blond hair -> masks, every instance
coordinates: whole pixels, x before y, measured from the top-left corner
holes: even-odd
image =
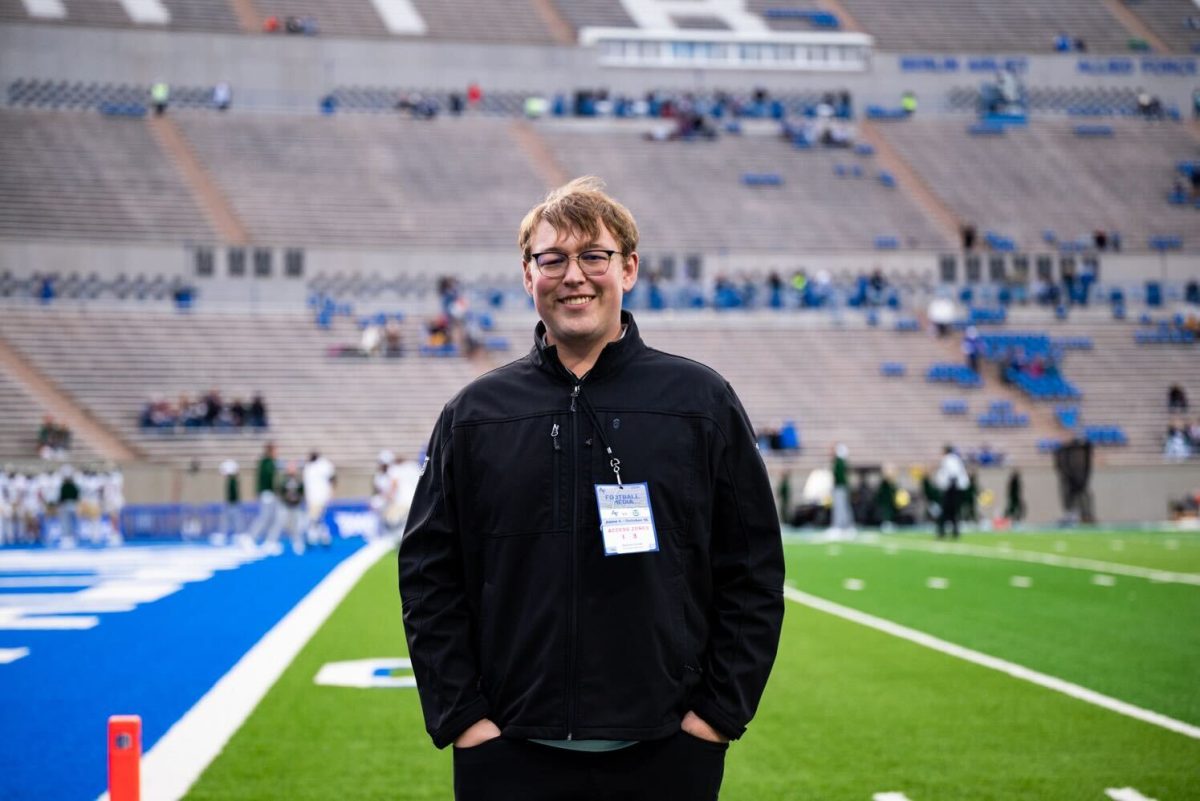
[[[613,235],[624,257],[636,251],[639,239],[637,224],[628,209],[604,191],[604,182],[596,176],[583,176],[551,191],[542,202],[528,212],[519,228],[518,244],[524,261],[531,257],[531,244],[535,229],[543,221],[560,233],[574,233],[589,240],[594,240],[600,236],[600,223]]]

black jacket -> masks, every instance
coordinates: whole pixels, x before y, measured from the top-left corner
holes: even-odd
[[[727,737],[739,737],[755,712],[775,657],[783,614],[783,561],[779,527],[769,483],[748,419],[729,384],[704,365],[647,348],[626,312],[627,335],[606,347],[588,376],[578,381],[559,363],[555,346],[543,346],[541,324],[531,354],[477,379],[446,405],[436,426],[399,552],[399,579],[407,639],[428,729],[439,748],[484,716],[494,721],[508,738],[647,740],[671,735],[689,708]],[[593,485],[615,483],[603,439],[619,458],[623,483],[648,482],[660,551],[605,557]]]

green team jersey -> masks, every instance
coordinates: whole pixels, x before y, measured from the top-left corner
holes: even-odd
[[[259,461],[257,471],[256,491],[260,493],[269,491],[273,492],[275,488],[276,465],[274,457],[263,456]]]

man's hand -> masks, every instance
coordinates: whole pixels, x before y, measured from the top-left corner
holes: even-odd
[[[500,729],[489,719],[485,718],[478,721],[463,732],[453,743],[453,748],[471,748],[501,736]]]
[[[716,743],[729,743],[729,738],[722,735],[692,711],[686,713],[681,723],[681,729],[688,734],[697,738]]]

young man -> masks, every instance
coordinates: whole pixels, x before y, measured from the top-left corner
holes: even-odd
[[[519,235],[525,284],[540,318],[530,354],[473,382],[448,403],[437,422],[398,555],[406,633],[428,729],[436,746],[455,745],[454,780],[457,801],[636,799],[698,801],[718,798],[728,741],[740,737],[754,713],[775,657],[782,618],[783,555],[772,494],[747,416],[729,384],[704,365],[649,349],[620,302],[638,276],[637,227],[629,211],[604,193],[598,180],[584,177],[554,191],[525,217]]]

